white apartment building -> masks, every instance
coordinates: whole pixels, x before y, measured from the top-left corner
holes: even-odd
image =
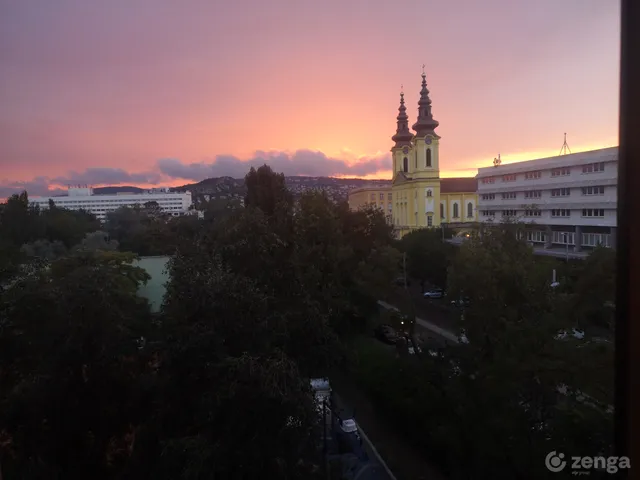
[[[602,149],[478,169],[478,200],[479,220],[483,222],[498,222],[508,217],[531,223],[526,235],[529,242],[536,246],[552,249],[560,248],[578,252],[600,245],[614,247],[616,242],[617,206],[618,147]]]
[[[142,206],[148,202],[157,202],[162,211],[173,216],[187,215],[192,204],[191,192],[169,192],[165,189],[157,189],[144,193],[123,193],[117,194],[95,195],[91,187],[83,186],[79,187],[69,187],[67,196],[51,197],[29,197],[29,204],[38,205],[43,209],[48,208],[51,199],[57,207],[73,210],[78,210],[82,209],[92,213],[100,220],[104,220],[107,213],[115,210],[124,206],[132,207],[136,205]]]

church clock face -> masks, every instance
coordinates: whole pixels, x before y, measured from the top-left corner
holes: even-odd
[[[410,153],[409,152],[409,148],[405,146],[403,149],[403,153],[406,154]]]
[[[431,145],[432,141],[431,137],[426,137],[425,141],[427,145]]]

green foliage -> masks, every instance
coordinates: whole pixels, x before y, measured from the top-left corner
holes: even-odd
[[[419,281],[423,291],[426,282],[445,289],[447,282],[447,273],[450,261],[455,247],[442,241],[442,231],[433,229],[420,229],[410,232],[401,239],[402,248],[407,256],[407,269],[410,277]]]
[[[573,325],[573,317],[568,317],[562,295],[550,287],[552,263],[539,261],[528,246],[515,237],[522,225],[507,222],[482,231],[460,247],[452,263],[449,279],[450,294],[469,297],[470,305],[465,307],[463,327],[470,343],[441,349],[439,356],[397,357],[382,349],[360,348],[352,365],[354,376],[379,407],[383,416],[394,415],[394,423],[404,429],[411,442],[417,445],[452,478],[547,478],[543,459],[549,451],[610,453],[612,446],[612,415],[608,407],[613,403],[613,343],[588,337],[581,340],[572,337],[556,339],[558,332]],[[610,251],[596,251],[583,265],[584,270],[576,285],[585,285],[573,294],[583,299],[593,286],[590,282],[591,275],[603,275],[613,263]]]
[[[579,267],[577,273],[577,279],[573,287],[569,301],[569,309],[572,319],[576,325],[587,327],[591,325],[612,331],[614,326],[614,309],[616,286],[616,259],[614,250],[603,247],[598,247],[592,251]]]
[[[120,251],[131,251],[141,256],[170,255],[180,248],[184,241],[193,239],[202,227],[196,216],[188,216],[172,217],[162,213],[156,202],[147,202],[144,207],[123,207],[111,212],[107,213],[106,232],[111,242],[116,242]]]
[[[318,420],[307,379],[347,365],[386,417],[453,478],[544,478],[544,456],[551,448],[575,453],[610,451],[613,344],[593,338],[557,340],[558,331],[577,325],[610,327],[604,305],[613,300],[615,259],[611,250],[598,249],[581,265],[562,266],[535,258],[531,249],[515,237],[521,224],[507,223],[483,230],[455,251],[442,241],[442,231],[419,230],[397,241],[382,212],[372,207],[355,212],[320,193],[304,194],[295,205],[282,177],[266,166],[248,172],[246,206],[211,210],[203,221],[195,217],[166,218],[155,203],[109,213],[104,232],[91,215],[57,208],[53,202],[43,212],[29,207],[26,194],[13,196],[0,210],[0,310],[0,474],[7,478],[148,478],[161,479],[258,478],[319,479]],[[406,253],[410,277],[448,288],[450,295],[470,298],[462,323],[471,344],[440,349],[439,355],[397,356],[393,350],[371,340],[353,343],[359,332],[370,336],[371,318],[402,263],[399,249]],[[145,271],[132,265],[137,255],[173,255],[168,267],[170,276],[162,312],[152,317],[148,303],[135,293],[149,278]],[[551,271],[556,266],[561,277],[573,279],[557,290],[550,287]],[[398,316],[381,320],[401,327]]]
[[[58,260],[14,284],[2,297],[0,344],[0,423],[5,440],[2,468],[7,478],[65,478],[70,477],[105,478],[121,460],[115,445],[125,443],[133,425],[145,418],[145,412],[134,395],[135,385],[133,381],[144,368],[144,358],[139,353],[137,341],[149,324],[148,304],[135,295],[139,284],[146,280],[146,272],[131,265],[134,256],[113,252],[81,253]]]
[[[247,193],[245,199],[245,207],[253,207],[261,209],[268,217],[275,217],[288,214],[291,210],[293,206],[293,196],[286,187],[284,174],[275,174],[269,166],[264,165],[256,169],[252,167],[245,178],[245,182],[247,189]]]

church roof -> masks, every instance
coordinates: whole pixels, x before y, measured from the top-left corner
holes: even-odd
[[[462,193],[477,192],[478,182],[475,177],[461,177],[457,178],[440,178],[440,193]]]

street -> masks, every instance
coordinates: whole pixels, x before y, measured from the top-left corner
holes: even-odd
[[[358,473],[354,479],[365,480],[396,480],[396,478],[390,470],[370,440],[366,432],[360,424],[356,415],[355,419],[362,441],[363,448],[369,460],[369,464],[366,468],[358,469]],[[344,419],[353,418],[354,410],[352,406],[347,404],[343,398],[334,390],[332,399],[334,410]]]
[[[348,415],[353,414],[352,406],[356,407],[355,418],[363,437],[363,443],[369,456],[375,463],[378,477],[370,477],[403,480],[444,480],[443,475],[427,462],[423,453],[408,441],[398,431],[392,418],[381,418],[379,412],[371,402],[368,396],[362,391],[358,387],[345,372],[337,371],[330,375],[331,385],[337,395],[339,406],[345,410]],[[378,452],[392,473],[386,472],[374,449]],[[359,479],[364,480],[365,476]]]

